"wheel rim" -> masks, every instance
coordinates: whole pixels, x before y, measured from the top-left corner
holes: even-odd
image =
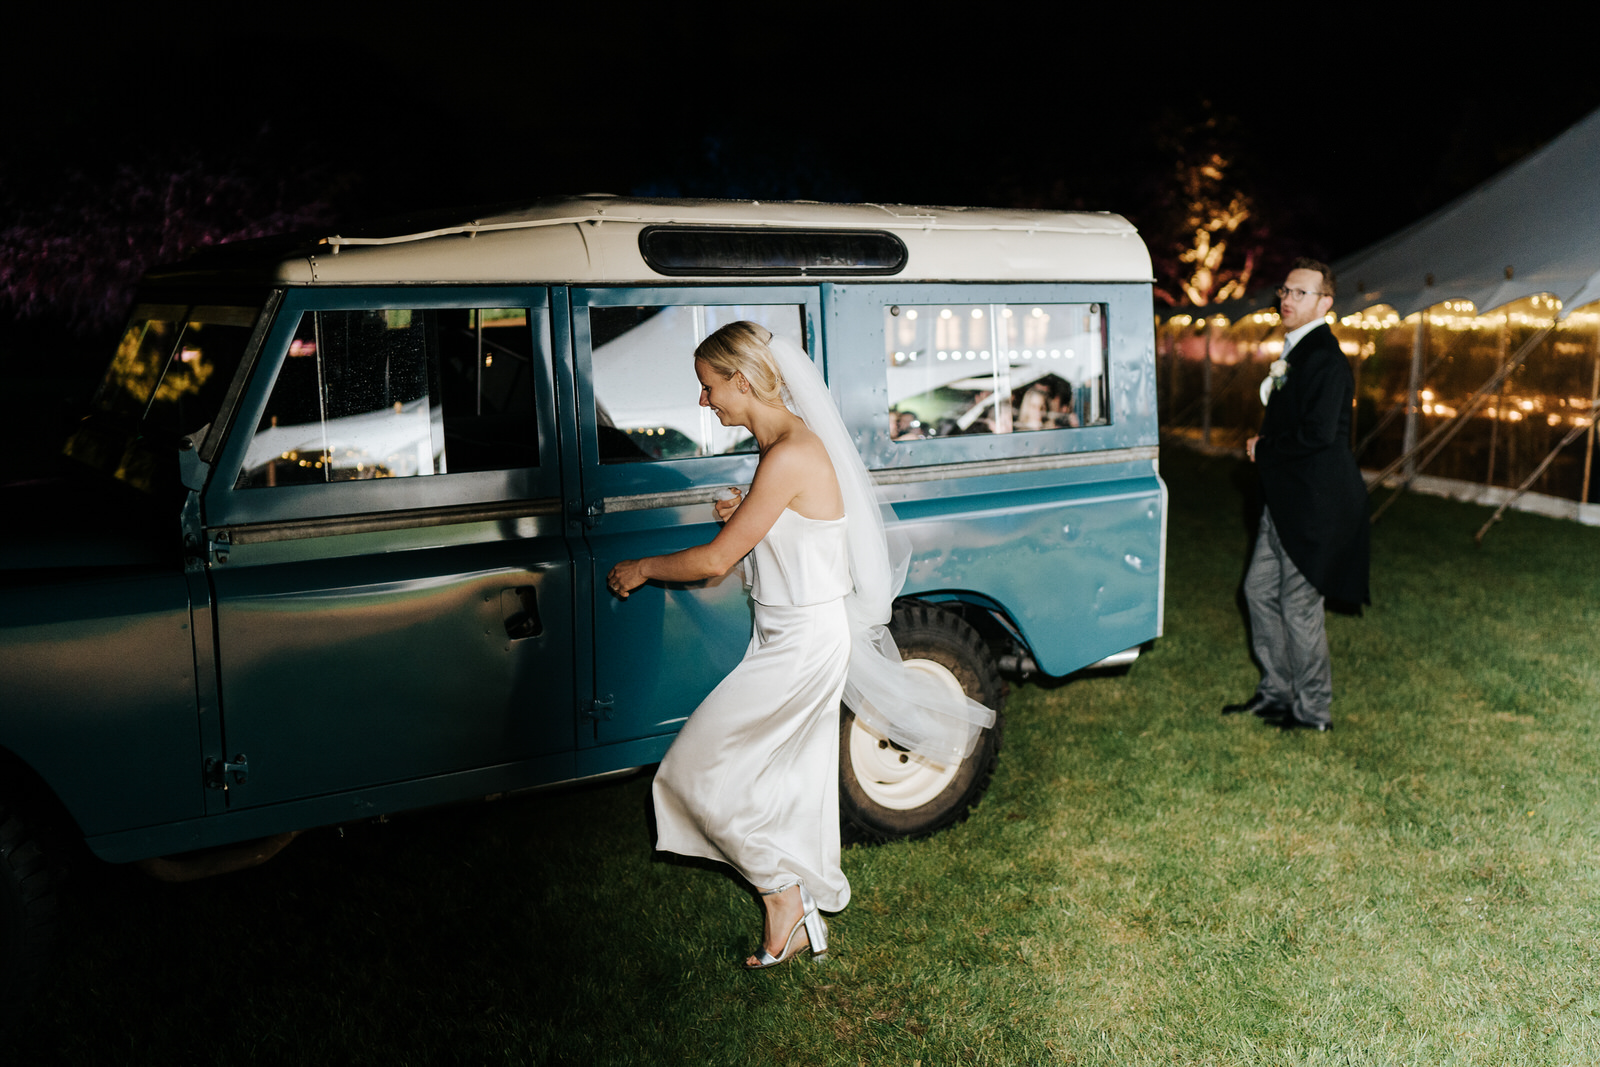
[[[855,718],[850,734],[849,747],[852,769],[857,782],[868,798],[882,807],[897,810],[907,810],[922,806],[937,797],[955,777],[961,766],[960,762],[942,765],[900,748]],[[932,676],[958,693],[963,692],[959,683],[951,672],[941,664],[928,659],[907,659],[904,666]]]

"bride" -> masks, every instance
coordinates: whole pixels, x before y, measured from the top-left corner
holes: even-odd
[[[735,489],[712,507],[723,527],[710,543],[667,555],[621,561],[607,577],[610,590],[621,599],[648,581],[689,582],[720,576],[749,556],[755,630],[744,658],[691,715],[660,765],[653,786],[659,850],[729,863],[759,894],[765,911],[762,944],[744,965],[753,969],[774,966],[808,948],[817,957],[827,951],[827,927],[818,911],[840,911],[849,901],[850,886],[841,869],[838,802],[839,704],[842,697],[863,721],[912,751],[943,762],[964,757],[994,713],[903,667],[885,624],[905,573],[890,566],[883,515],[864,467],[819,374],[801,349],[754,323],[736,321],[708,336],[696,350],[694,368],[702,387],[700,401],[726,426],[743,426],[753,434],[761,454],[748,496]]]

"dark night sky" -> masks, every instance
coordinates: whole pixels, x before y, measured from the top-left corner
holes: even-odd
[[[1289,32],[1280,15],[1242,15],[1208,29],[1140,7],[1123,16],[1070,5],[1046,9],[988,3],[945,18],[881,5],[788,5],[794,17],[758,32],[749,7],[659,6],[646,16],[593,7],[578,15],[524,5],[514,16],[469,4],[392,3],[374,17],[334,3],[251,7],[247,29],[219,24],[214,4],[107,16],[69,28],[47,15],[18,23],[11,82],[38,90],[9,114],[0,165],[0,203],[12,216],[41,201],[95,195],[118,165],[156,172],[202,159],[303,198],[328,201],[338,218],[589,191],[1106,208],[1138,221],[1173,169],[1168,140],[1208,113],[1224,117],[1237,175],[1251,187],[1281,241],[1335,258],[1382,236],[1469,188],[1600,104],[1588,57],[1551,36],[1510,42],[1492,27],[1312,26]],[[1316,76],[1285,80],[1286,54]]]

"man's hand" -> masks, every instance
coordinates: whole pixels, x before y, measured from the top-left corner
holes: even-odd
[[[1260,435],[1249,437],[1246,443],[1246,450],[1248,459],[1252,462],[1255,462],[1255,449]]]

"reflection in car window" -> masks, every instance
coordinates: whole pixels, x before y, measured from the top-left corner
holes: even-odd
[[[135,314],[119,343],[114,358],[94,397],[91,409],[99,413],[118,413],[141,417],[157,382],[166,366],[179,325],[188,309],[184,307],[153,307],[145,305],[135,309]]]
[[[757,451],[755,441],[743,427],[724,427],[707,408],[699,407],[699,383],[693,370],[693,351],[704,338],[727,323],[743,320],[757,322],[803,346],[804,308],[798,305],[678,305],[589,308],[596,419],[600,458],[603,463],[638,462]]]
[[[215,418],[246,346],[257,312],[255,308],[204,307],[194,307],[175,347],[166,372],[155,389],[145,416],[146,432],[175,438],[198,433]]]
[[[896,442],[947,436],[1067,429],[1108,423],[1105,367],[1106,317],[1103,304],[1011,304],[973,304],[895,305],[885,309],[891,435]]]
[[[174,456],[183,438],[190,438],[190,446],[216,418],[249,339],[260,308],[224,306],[175,307],[140,305],[136,310],[91,406],[91,414],[66,443],[65,453],[145,491],[151,491],[162,472],[175,473]]]
[[[241,489],[532,467],[538,464],[532,362],[533,346],[528,311],[521,309],[383,309],[306,312],[301,318],[236,484]]]

